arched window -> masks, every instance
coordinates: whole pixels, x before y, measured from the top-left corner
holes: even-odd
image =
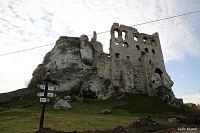
[[[148,53],[148,48],[145,48],[145,52]]]
[[[114,37],[116,38],[120,37],[117,35],[119,35],[118,31],[115,30],[114,33]]]
[[[128,48],[129,46],[127,42],[124,42],[122,45],[123,47]]]
[[[153,49],[152,48],[152,53],[155,54],[155,50]]]
[[[133,37],[134,41],[138,41],[138,38],[139,37],[135,36]]]
[[[136,45],[137,50],[141,50],[140,49],[139,45]]]
[[[122,31],[122,39],[125,40],[126,38],[126,32],[124,31]]]
[[[162,69],[157,68],[154,70],[156,71],[154,72],[159,74],[161,79],[162,79],[162,74],[164,73],[160,70]]]
[[[158,68],[156,68],[155,71],[155,73],[157,73],[161,75],[162,74],[164,73]]]
[[[120,54],[119,53],[115,53],[115,57],[118,58],[119,58]]]

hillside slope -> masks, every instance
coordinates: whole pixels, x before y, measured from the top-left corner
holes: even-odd
[[[45,113],[44,127],[52,128],[53,129],[63,131],[71,131],[76,130],[81,131],[85,130],[106,129],[111,129],[119,125],[123,126],[127,126],[132,122],[142,117],[150,116],[154,120],[163,125],[162,127],[167,128],[177,126],[180,124],[176,123],[173,124],[166,121],[168,117],[178,115],[184,116],[189,114],[187,111],[187,113],[182,110],[163,103],[156,98],[143,95],[139,94],[132,94],[120,100],[109,99],[107,100],[100,100],[86,99],[82,102],[77,102],[72,96],[73,100],[70,104],[72,105],[72,110],[66,110],[68,111],[60,110],[53,110],[53,102],[50,102],[47,106]],[[9,103],[0,104],[0,131],[4,133],[11,133],[9,132],[22,133],[35,132],[38,128],[39,124],[39,120],[42,106],[39,102],[39,98],[34,98],[30,99],[17,100]],[[111,109],[111,114],[105,115],[99,114],[99,111],[106,108]]]

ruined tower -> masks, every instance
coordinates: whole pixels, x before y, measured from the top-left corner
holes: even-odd
[[[161,47],[158,33],[154,33],[153,35],[148,35],[143,33],[139,33],[135,28],[117,24],[119,23],[114,23],[111,28],[110,35],[111,33],[110,46],[110,56],[100,55],[104,57],[98,57],[99,59],[103,58],[103,64],[101,60],[97,65],[99,70],[99,75],[104,78],[109,78],[111,81],[113,86],[120,88],[120,91],[125,92],[141,92],[145,94],[152,95],[157,87],[162,86],[166,86],[169,90],[173,84],[165,69],[164,61]],[[105,74],[110,74],[108,75]]]

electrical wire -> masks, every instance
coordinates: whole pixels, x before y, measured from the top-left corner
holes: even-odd
[[[172,16],[164,18],[154,20],[141,23],[140,23],[133,25],[133,27],[147,24],[161,21],[175,18],[188,15],[195,13],[196,13],[200,12],[200,8],[199,10],[197,10],[190,12],[182,14]],[[18,53],[27,51],[39,48],[44,47],[55,44],[56,43],[50,43],[52,44],[48,44],[40,46],[27,49],[17,51],[3,54],[0,54],[0,56],[4,56]],[[98,34],[103,34],[111,31],[106,31],[97,33]],[[93,35],[89,35],[87,36],[91,36]]]
[[[7,55],[19,53],[31,50],[43,47],[49,46],[54,44],[56,43],[52,43],[50,44],[42,45],[40,46],[27,49],[17,51],[8,53],[2,54],[0,56],[6,56]]]
[[[159,19],[155,20],[142,23],[140,23],[132,26],[137,26],[146,24],[151,23],[152,23],[165,20],[179,17],[189,15],[195,13],[200,12],[200,9],[198,10],[186,13],[173,16]]]

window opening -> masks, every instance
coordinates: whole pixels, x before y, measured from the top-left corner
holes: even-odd
[[[140,49],[139,45],[136,45],[137,50],[141,50]]]
[[[156,68],[155,73],[158,73],[160,75],[161,79],[162,79],[162,76],[161,75],[164,73],[158,68]]]
[[[135,36],[133,37],[134,41],[138,41],[138,38],[139,37]]]
[[[126,48],[128,48],[129,47],[127,42],[124,42],[122,46]]]
[[[145,43],[147,42],[147,37],[143,37],[143,38],[142,42]]]
[[[148,48],[145,48],[145,52],[148,53]]]
[[[118,58],[119,58],[119,53],[115,53],[115,57]]]
[[[156,41],[155,40],[151,40],[151,44],[154,45],[156,45]]]
[[[141,56],[145,55],[146,53],[143,51],[141,51]]]
[[[118,31],[114,31],[114,37],[117,38],[118,38]]]
[[[126,38],[126,32],[124,31],[122,31],[122,39],[125,40]]]
[[[152,48],[152,53],[155,54],[155,50],[153,49]]]

